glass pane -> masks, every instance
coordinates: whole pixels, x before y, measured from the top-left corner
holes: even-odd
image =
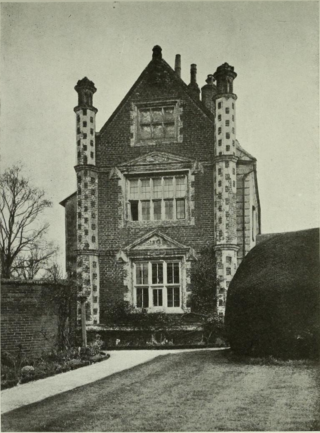
[[[162,124],[158,125],[153,125],[152,128],[152,134],[153,138],[163,138],[164,136],[164,129],[162,125]]]
[[[150,201],[143,201],[141,202],[142,210],[142,219],[143,221],[150,220]]]
[[[145,125],[140,127],[140,133],[141,139],[150,139],[152,136],[151,130],[151,126],[147,126]]]
[[[133,201],[130,203],[131,213],[131,220],[134,221],[138,221],[139,219],[138,202],[139,201]]]
[[[173,218],[173,200],[165,200],[165,219],[170,220],[174,219]]]
[[[155,220],[161,220],[161,202],[160,200],[156,200],[154,201],[153,202],[154,219]]]
[[[137,306],[138,308],[142,308],[143,301],[143,297],[142,293],[143,295],[142,289],[139,289],[138,287],[137,292]]]
[[[144,288],[143,291],[143,308],[148,308],[149,306],[149,292],[148,288]]]
[[[173,277],[173,263],[167,263],[167,284],[172,284],[174,282]]]
[[[176,211],[177,219],[185,219],[185,200],[183,199],[177,199],[176,202]]]
[[[140,110],[140,124],[149,124],[151,123],[151,119],[150,110],[148,109],[144,109]]]
[[[174,122],[174,107],[165,107],[164,110],[164,121],[167,122]]]
[[[180,283],[180,268],[179,263],[174,263],[174,283]]]
[[[137,288],[137,307],[140,308],[148,308],[149,304],[148,288]]]
[[[180,270],[179,263],[167,263],[167,284],[179,284],[180,282]]]
[[[162,289],[154,289],[153,292],[153,306],[162,306]]]
[[[167,291],[167,306],[169,307],[173,307],[173,288],[168,288]]]
[[[150,179],[142,179],[141,182],[141,192],[140,197],[141,199],[150,198]]]
[[[173,124],[165,124],[164,127],[164,136],[167,138],[171,138],[175,137],[175,125]]]
[[[161,178],[157,178],[153,179],[153,198],[162,198],[162,191]]]
[[[148,263],[142,262],[144,263],[137,263],[136,266],[136,284],[148,284]]]
[[[164,178],[164,197],[173,197],[173,179],[172,177],[170,178]]]
[[[174,290],[174,307],[179,307],[180,305],[180,291],[179,287],[176,287],[172,290]]]
[[[163,263],[152,263],[152,284],[162,284],[163,282]]]
[[[186,188],[185,177],[176,177],[176,197],[185,197],[186,193]]]
[[[130,198],[134,198],[132,199],[138,198],[138,179],[134,180],[130,180]]]
[[[161,125],[163,121],[163,117],[162,108],[156,108],[152,109],[152,120],[153,124],[156,123],[161,123]]]

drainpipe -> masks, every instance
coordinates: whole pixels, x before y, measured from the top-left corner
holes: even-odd
[[[245,251],[245,183],[247,176],[255,171],[253,170],[251,170],[251,171],[243,175],[243,260],[246,254]]]

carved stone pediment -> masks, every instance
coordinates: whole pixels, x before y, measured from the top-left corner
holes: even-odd
[[[195,252],[191,247],[183,244],[156,230],[150,232],[132,243],[118,252],[117,257],[117,261],[120,263],[126,262],[131,257],[149,257],[151,258],[164,256],[177,257],[185,256],[186,260],[190,261],[195,259]]]
[[[157,230],[155,230],[145,235],[126,247],[125,249],[127,252],[139,250],[143,250],[172,249],[187,250],[191,248],[172,239],[168,236],[162,233]]]
[[[120,170],[130,169],[135,168],[140,169],[138,168],[155,167],[163,165],[170,167],[171,166],[178,166],[191,168],[195,162],[195,160],[172,154],[163,152],[154,151],[129,161],[123,163],[118,166]]]
[[[177,248],[177,244],[169,241],[161,236],[157,235],[153,235],[153,236],[132,248],[132,250],[141,250],[150,249],[152,250],[173,248]]]

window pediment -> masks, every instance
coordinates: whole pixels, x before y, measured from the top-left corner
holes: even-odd
[[[176,155],[168,153],[162,152],[151,152],[147,154],[123,163],[117,166],[120,171],[125,173],[134,171],[138,172],[145,171],[154,171],[176,169],[187,169],[192,168],[196,161],[191,159]]]
[[[160,249],[164,250],[169,249],[190,250],[190,247],[180,243],[170,238],[170,237],[159,232],[154,232],[154,231],[150,233],[137,240],[125,248],[128,253],[139,250],[156,250]]]

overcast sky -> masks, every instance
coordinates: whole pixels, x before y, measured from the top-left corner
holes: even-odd
[[[237,95],[237,137],[241,145],[258,159],[258,175],[263,233],[298,230],[319,226],[318,87],[319,42],[318,3],[309,1],[299,2],[149,2],[61,3],[2,3],[1,25],[2,37],[2,117],[1,122],[2,170],[21,160],[25,165],[27,174],[35,185],[44,189],[55,205],[45,215],[51,226],[49,238],[55,240],[64,249],[64,212],[59,202],[75,191],[75,115],[72,108],[77,105],[77,95],[74,89],[77,80],[86,76],[95,83],[98,90],[94,97],[94,105],[98,108],[97,131],[101,128],[151,59],[152,46],[161,45],[164,59],[173,67],[175,54],[182,54],[182,77],[188,84],[190,64],[195,62],[198,67],[198,84],[204,86],[206,76],[226,61],[234,66],[238,76],[234,84],[234,90]]]

